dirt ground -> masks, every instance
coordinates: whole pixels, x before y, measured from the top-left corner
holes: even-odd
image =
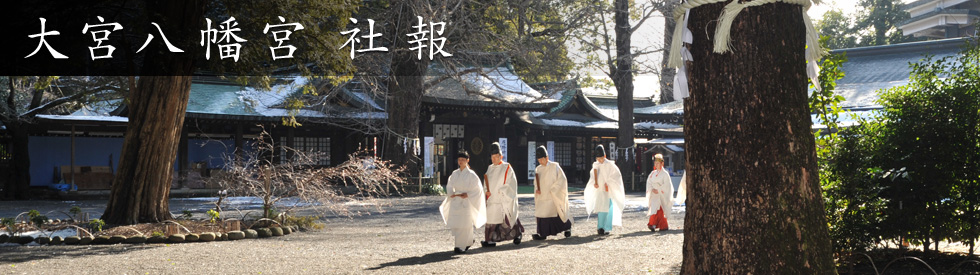
[[[533,241],[530,237],[537,227],[533,215],[533,199],[528,195],[520,195],[520,218],[527,230],[522,244],[502,243],[494,248],[480,248],[478,244],[466,254],[457,255],[452,252],[453,240],[437,211],[443,197],[431,196],[385,199],[380,201],[385,207],[385,213],[374,212],[351,219],[333,217],[326,221],[326,230],[302,232],[281,237],[224,242],[172,244],[78,246],[0,246],[0,274],[171,274],[182,273],[205,274],[348,274],[352,273],[417,274],[468,274],[505,273],[528,274],[616,274],[631,273],[674,274],[678,272],[681,260],[683,214],[674,214],[670,221],[671,231],[651,233],[645,226],[646,221],[645,210],[638,207],[643,198],[636,195],[628,195],[629,203],[624,218],[624,227],[614,229],[611,235],[596,236],[596,216],[586,217],[583,207],[572,208],[574,221],[572,238],[553,237],[543,241]],[[207,206],[204,202],[177,201],[171,204],[172,212],[179,213],[185,208],[194,209]],[[48,202],[34,205],[35,208],[48,209],[71,208],[63,202]],[[97,211],[99,202],[68,202]],[[0,212],[16,212],[20,210],[5,206]],[[363,210],[375,209],[368,204]],[[571,198],[581,200],[581,194]]]

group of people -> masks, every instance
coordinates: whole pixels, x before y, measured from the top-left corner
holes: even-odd
[[[455,238],[454,253],[465,253],[474,242],[474,228],[484,227],[484,240],[480,242],[483,247],[494,247],[498,242],[511,241],[519,245],[525,230],[518,217],[517,178],[510,164],[503,161],[499,143],[493,143],[490,147],[491,163],[482,179],[469,167],[469,154],[464,150],[459,151],[457,161],[459,168],[450,175],[446,187],[446,197],[440,208],[443,219]],[[562,233],[566,237],[571,236],[572,217],[569,212],[568,193],[568,181],[559,163],[550,160],[546,148],[541,146],[534,150],[539,165],[535,168],[534,188],[535,214],[538,232],[532,235],[533,240],[542,240]],[[608,235],[614,225],[622,227],[622,213],[626,203],[624,186],[621,173],[613,161],[606,159],[605,149],[600,144],[592,151],[595,158],[584,193],[587,214],[598,213],[597,235]],[[651,231],[668,230],[667,215],[671,210],[673,189],[669,175],[663,168],[663,156],[657,153],[654,157],[654,169],[647,180],[646,196],[649,208],[650,219],[647,225]]]

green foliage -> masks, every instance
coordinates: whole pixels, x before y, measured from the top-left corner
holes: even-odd
[[[879,145],[876,138],[877,122],[866,120],[863,124],[845,129],[838,133],[822,137],[817,141],[821,183],[824,193],[825,205],[833,246],[838,251],[864,251],[881,241],[884,234],[881,225],[885,200],[879,196],[884,189],[881,181],[884,172],[874,165]]]
[[[911,36],[906,37],[898,28],[899,25],[910,18],[910,14],[903,8],[903,4],[901,0],[860,0],[859,5],[864,8],[857,11],[855,23],[855,31],[858,33],[863,33],[861,40],[861,45],[881,45],[892,44],[911,41]]]
[[[297,226],[303,230],[320,230],[325,228],[325,224],[319,221],[321,217],[317,216],[288,216],[283,223],[284,226]]]
[[[164,236],[163,232],[159,231],[154,231],[151,233],[151,237],[162,237]]]
[[[41,216],[40,212],[38,210],[34,210],[32,209],[27,212],[28,217],[31,219],[32,219],[38,216]]]
[[[89,227],[95,231],[100,232],[98,231],[102,231],[103,227],[105,226],[105,222],[101,219],[94,219],[89,222]]]
[[[440,185],[432,184],[427,184],[425,185],[424,185],[422,190],[422,194],[433,195],[445,195],[445,188]]]
[[[901,0],[861,0],[858,5],[862,8],[853,13],[847,14],[838,9],[828,11],[816,22],[815,26],[819,35],[829,37],[827,45],[830,49],[838,49],[865,46],[885,45],[924,40],[916,37],[904,35],[897,27],[903,22],[909,19],[909,13],[903,9]]]
[[[573,3],[564,0],[520,1],[490,0],[489,1],[471,1],[466,3],[467,9],[472,15],[467,17],[466,30],[455,37],[449,37],[455,41],[481,41],[470,45],[477,48],[471,50],[486,52],[497,52],[508,53],[515,71],[525,81],[529,83],[563,81],[576,65],[569,57],[566,42],[570,37],[568,15],[575,12]]]
[[[189,210],[183,210],[182,213],[181,218],[185,219],[189,219],[193,217],[193,215],[191,211]]]
[[[214,223],[218,221],[220,217],[220,213],[216,211],[213,209],[207,211],[207,215],[209,216],[211,224],[212,223]]]
[[[859,125],[842,130],[836,134],[824,135],[817,140],[821,182],[826,200],[825,207],[835,248],[839,251],[865,250],[888,240],[908,239],[910,243],[927,245],[939,241],[960,241],[970,244],[980,237],[980,125],[980,47],[973,43],[959,56],[938,59],[928,58],[918,64],[911,64],[912,73],[908,84],[880,92],[880,103],[884,108],[871,119],[859,119]],[[820,119],[834,118],[828,115]]]
[[[811,84],[810,107],[811,112],[816,114],[819,122],[827,127],[826,132],[822,129],[817,136],[816,145],[818,160],[819,176],[825,199],[825,209],[834,248],[838,251],[864,250],[881,239],[877,235],[877,210],[881,207],[876,195],[880,191],[864,173],[868,167],[863,167],[867,162],[866,158],[872,155],[873,146],[864,139],[870,133],[863,133],[863,126],[848,128],[839,132],[839,117],[843,110],[838,105],[844,98],[834,93],[836,81],[844,77],[844,72],[839,68],[847,60],[845,55],[828,55],[821,63],[821,70],[818,78],[821,88],[818,92]],[[825,36],[821,38],[821,44],[828,44],[829,38]]]
[[[265,205],[262,207],[266,210],[262,212],[264,213],[263,218],[273,219],[279,216],[280,212],[279,211],[272,203],[270,203]]]
[[[40,229],[42,225],[43,225],[47,222],[48,218],[47,216],[43,215],[37,215],[30,218],[31,222],[32,223],[38,228]]]
[[[820,86],[820,90],[816,90],[812,83],[809,84],[812,91],[809,102],[809,107],[812,113],[817,114],[818,120],[830,130],[834,130],[838,128],[839,115],[842,111],[839,104],[845,99],[834,92],[836,87],[836,81],[844,77],[844,73],[840,68],[847,59],[845,55],[841,54],[834,54],[824,58],[820,65],[821,69],[818,78]],[[821,37],[822,44],[825,44],[829,37]]]
[[[826,12],[820,20],[816,22],[816,29],[823,41],[826,37],[826,42],[825,46],[830,49],[840,49],[857,47],[857,41],[858,37],[854,35],[852,30],[853,26],[853,19],[847,16],[840,9],[834,9]]]
[[[251,43],[252,47],[242,47],[239,61],[232,66],[223,66],[214,68],[219,74],[224,73],[223,69],[233,70],[238,75],[248,75],[254,77],[242,77],[234,79],[240,83],[246,82],[258,88],[268,88],[276,79],[268,77],[278,69],[291,66],[305,76],[322,75],[331,75],[338,76],[347,75],[353,68],[353,63],[349,56],[348,48],[340,48],[348,37],[339,34],[340,30],[347,30],[354,12],[361,5],[361,1],[332,0],[320,1],[287,0],[273,1],[231,1],[224,0],[207,2],[209,12],[204,15],[213,20],[222,16],[235,15],[236,21],[242,26],[263,26],[267,23],[279,24],[277,17],[281,16],[285,18],[287,23],[300,23],[305,29],[291,33],[289,43],[299,49],[294,54],[294,58],[282,59],[273,61],[268,48],[278,46],[276,42],[270,38],[270,34],[259,31],[242,31],[235,34]],[[357,25],[364,31],[365,26]]]
[[[880,103],[884,107],[883,118],[882,143],[890,145],[883,148],[881,165],[885,170],[899,172],[907,176],[890,182],[890,191],[882,195],[891,199],[890,215],[886,222],[889,226],[904,228],[899,234],[924,242],[955,239],[970,241],[980,236],[976,216],[980,215],[977,190],[980,186],[980,129],[977,125],[980,120],[980,48],[973,43],[961,56],[936,59],[928,58],[923,62],[911,65],[912,71],[909,84],[888,90],[881,94]]]
[[[18,230],[18,228],[15,221],[15,218],[11,218],[8,217],[4,218],[0,218],[0,225],[2,225],[9,234],[9,235],[13,236]]]
[[[76,216],[82,212],[81,208],[78,206],[74,206],[70,208],[69,213]]]

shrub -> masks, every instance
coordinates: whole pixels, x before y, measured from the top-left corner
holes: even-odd
[[[105,224],[105,222],[103,220],[99,219],[94,219],[89,222],[89,227],[95,231],[98,232],[102,231],[103,227]]]
[[[320,217],[316,216],[296,216],[298,217],[291,216],[287,216],[283,225],[286,226],[296,226],[304,230],[320,230],[325,228],[325,224],[319,222]]]
[[[427,184],[425,185],[424,185],[422,190],[422,194],[433,195],[445,195],[445,188],[440,185],[432,184]]]
[[[207,211],[207,214],[210,218],[210,222],[213,223],[214,223],[218,221],[220,217],[220,213],[216,211],[213,209]]]

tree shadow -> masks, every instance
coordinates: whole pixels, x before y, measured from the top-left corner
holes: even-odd
[[[425,255],[398,259],[392,262],[383,263],[378,266],[366,269],[367,270],[380,270],[388,267],[397,266],[406,266],[421,265],[440,262],[450,260],[468,255],[487,253],[508,252],[519,249],[538,247],[542,244],[529,243],[525,241],[519,245],[515,245],[510,242],[499,242],[496,247],[486,248],[480,247],[480,243],[476,243],[464,254],[456,254],[450,250],[430,253]]]
[[[52,246],[48,245],[40,246],[4,246],[0,247],[0,264],[4,265],[11,264],[17,264],[37,260],[60,259],[72,259],[96,255],[111,255],[128,253],[148,249],[152,249],[161,246],[156,244],[131,245],[129,244],[118,244],[116,245],[64,245]]]
[[[511,242],[500,242],[494,247],[480,247],[480,243],[474,243],[472,247],[464,254],[457,254],[450,250],[430,253],[420,256],[404,258],[399,259],[392,262],[385,263],[365,270],[380,270],[387,267],[421,265],[446,261],[470,255],[489,253],[505,253],[520,249],[525,249],[537,247],[544,247],[550,244],[540,241],[532,241],[524,240],[520,245],[516,245]],[[573,236],[560,240],[554,240],[556,244],[563,244],[568,245],[585,243],[594,240],[593,238],[577,238]],[[573,240],[573,242],[561,242],[569,239],[582,239],[580,240]],[[531,236],[524,236],[528,238]]]
[[[670,235],[684,234],[682,229],[670,229],[670,230],[654,232],[648,230],[644,230],[632,232],[624,234],[614,235],[618,238],[628,238],[642,236]]]
[[[506,252],[519,249],[523,249],[536,247],[540,247],[541,243],[534,241],[523,240],[520,245],[514,245],[511,241],[502,242],[498,242],[496,247],[485,248],[483,247],[479,247],[479,244],[475,244],[477,249],[471,248],[466,254],[478,254],[487,253],[502,252]],[[529,236],[525,236],[525,238],[529,238]]]
[[[549,237],[549,239],[537,241],[532,240],[533,243],[541,243],[540,247],[547,247],[553,245],[578,245],[592,242],[609,238],[614,235],[596,235],[578,236],[574,235],[569,237]]]
[[[402,258],[392,262],[384,263],[380,264],[379,266],[366,269],[367,270],[380,270],[388,267],[397,266],[405,266],[422,265],[432,263],[440,262],[450,260],[460,255],[456,254],[452,251],[442,251],[438,252],[431,253],[421,256]]]

